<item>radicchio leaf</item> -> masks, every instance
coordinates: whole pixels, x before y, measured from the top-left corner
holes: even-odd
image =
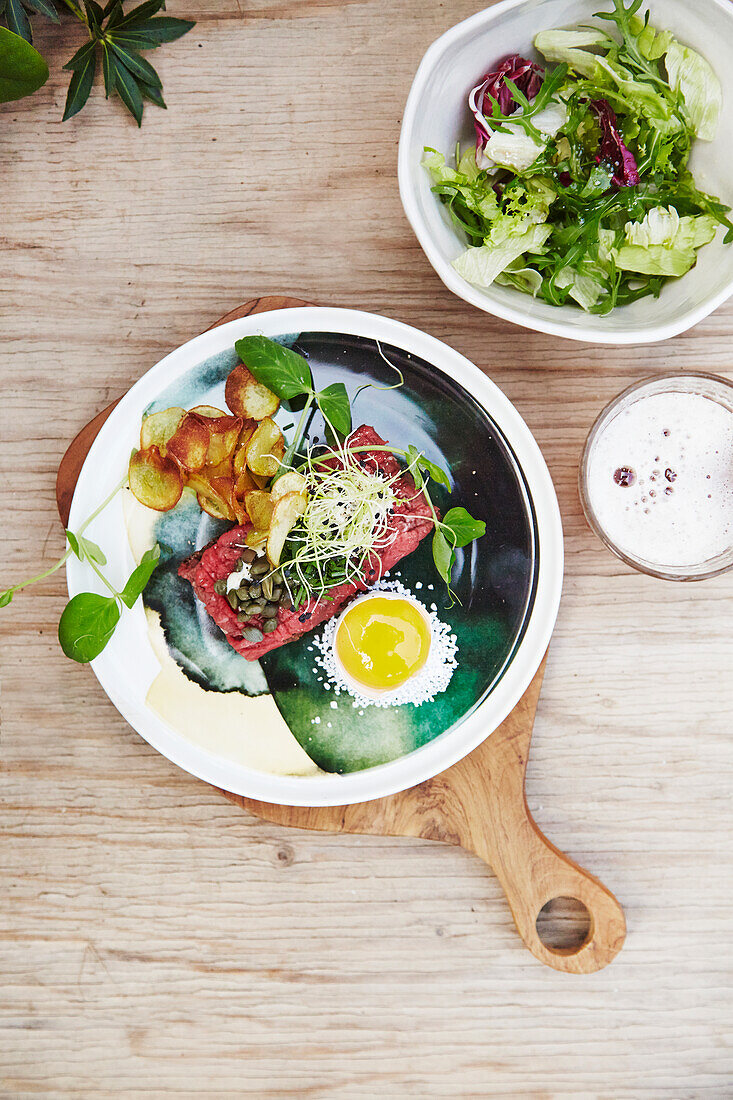
[[[616,115],[606,99],[591,100],[590,105],[598,120],[602,131],[602,135],[596,162],[600,163],[604,161],[610,164],[614,170],[612,182],[616,187],[634,186],[640,182],[638,168],[634,156],[624,143],[618,130]]]
[[[507,77],[531,101],[538,93],[544,77],[544,68],[518,55],[509,55],[493,70],[484,76],[480,82],[470,93],[468,102],[473,115],[476,134],[477,162],[491,136],[485,120],[485,115],[492,115],[492,98],[497,104],[502,114],[506,116],[514,112],[518,106],[512,97],[512,93],[506,82]]]

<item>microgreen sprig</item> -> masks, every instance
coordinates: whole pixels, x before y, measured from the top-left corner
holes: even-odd
[[[344,383],[336,383],[320,391],[315,391],[310,366],[302,355],[264,336],[249,336],[236,342],[236,351],[254,377],[285,401],[305,396],[306,400],[293,438],[282,459],[280,474],[291,468],[304,433],[309,413],[315,401],[336,438],[336,449],[316,458],[308,450],[301,471],[331,465],[334,453],[348,466],[357,453],[383,451],[403,458],[415,482],[417,491],[423,495],[431,510],[434,526],[432,547],[435,566],[448,587],[451,598],[455,598],[450,586],[456,551],[485,534],[485,523],[471,516],[465,508],[453,507],[441,520],[428,491],[429,480],[451,489],[450,475],[411,444],[404,450],[390,446],[352,446],[339,440],[349,435],[352,425],[351,406]],[[325,571],[318,546],[303,537],[293,551],[293,562],[298,564],[299,589],[295,602],[302,603],[314,583],[318,597],[342,583],[352,564],[358,570],[368,558],[369,551],[363,539],[358,543],[356,563],[350,563],[347,554],[339,550],[339,570]],[[307,576],[303,569],[306,565],[312,568]]]
[[[80,663],[87,663],[101,653],[112,636],[121,616],[123,606],[132,609],[148,582],[159,560],[161,550],[157,544],[145,552],[120,592],[113,586],[101,570],[107,560],[101,548],[83,534],[92,522],[111,502],[126,483],[126,477],[84,522],[76,533],[66,530],[67,549],[58,561],[38,575],[9,587],[0,594],[0,608],[7,606],[17,592],[51,575],[64,566],[73,553],[81,562],[87,563],[109,591],[109,596],[91,592],[79,593],[68,601],[59,621],[58,634],[60,644],[66,656]]]

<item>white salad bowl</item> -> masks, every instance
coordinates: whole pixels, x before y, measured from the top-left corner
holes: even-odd
[[[554,306],[509,287],[494,285],[484,289],[468,284],[451,265],[467,246],[440,200],[431,190],[431,179],[420,163],[425,145],[451,156],[456,144],[473,145],[474,130],[466,99],[472,86],[506,54],[517,53],[542,61],[531,44],[539,31],[588,23],[595,12],[611,9],[610,0],[504,0],[452,27],[428,49],[419,67],[406,104],[399,143],[398,176],[403,208],[427,257],[444,284],[460,298],[486,312],[534,330],[566,338],[597,343],[628,344],[661,341],[685,331],[711,313],[733,293],[733,246],[724,246],[720,230],[713,241],[700,250],[695,267],[682,277],[666,282],[658,299],[649,296],[615,309],[607,316],[590,315],[575,305]],[[713,142],[695,141],[690,163],[698,187],[733,205],[733,65],[730,58],[733,39],[733,4],[728,0],[649,0],[640,11],[651,10],[651,22],[659,29],[669,29],[684,44],[693,48],[709,60],[723,87],[723,105],[717,134]]]
[[[184,770],[221,788],[269,803],[312,806],[337,805],[365,801],[406,789],[443,771],[478,746],[506,717],[527,689],[546,651],[557,614],[563,579],[563,545],[560,515],[551,478],[537,443],[516,409],[493,382],[459,353],[423,332],[387,318],[345,309],[303,307],[246,317],[215,328],[173,351],[143,376],[121,400],[92,445],[80,475],[72,503],[69,527],[75,531],[120,481],[139,436],[141,418],[149,405],[212,357],[230,354],[237,338],[256,333],[272,336],[305,331],[355,335],[396,347],[420,359],[461,386],[488,415],[505,440],[523,480],[527,514],[534,517],[534,597],[522,633],[497,684],[465,719],[419,748],[388,763],[342,775],[327,774],[300,776],[277,775],[255,770],[185,738],[147,706],[147,691],[161,669],[148,635],[144,610],[140,602],[122,617],[106,649],[91,663],[95,674],[118,711],[147,742]],[[112,581],[121,584],[133,565],[120,494],[90,525],[88,534],[103,547],[108,557],[107,573]],[[72,556],[67,567],[69,595],[89,590],[103,591],[88,566]]]

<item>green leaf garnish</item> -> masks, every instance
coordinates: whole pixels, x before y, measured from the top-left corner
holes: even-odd
[[[309,365],[303,356],[264,336],[254,335],[242,338],[235,343],[236,351],[242,361],[256,379],[266,386],[282,399],[287,400],[312,392],[312,377]]]
[[[142,557],[140,562],[130,576],[119,596],[130,610],[144,590],[150,578],[158,563],[160,556],[160,548],[157,544],[153,548],[146,551]]]
[[[60,620],[58,630],[59,641],[66,656],[80,663],[87,663],[100,654],[112,636],[120,617],[120,607],[115,597],[107,597],[94,593],[86,592],[74,596],[65,607]]]
[[[445,581],[446,585],[450,586],[452,568],[455,556],[452,548],[449,544],[440,528],[437,528],[433,534],[432,545],[432,549],[434,562],[440,576]]]
[[[346,437],[351,431],[352,424],[350,403],[348,395],[344,384],[339,382],[328,386],[317,394],[317,403],[324,417],[334,430]]]
[[[453,548],[461,548],[473,541],[480,538],[485,534],[486,528],[485,522],[472,517],[464,507],[455,507],[450,509],[442,519],[441,527],[445,531],[450,532],[454,539]]]

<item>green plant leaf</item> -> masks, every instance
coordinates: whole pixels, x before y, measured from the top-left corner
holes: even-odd
[[[485,523],[472,517],[464,507],[454,507],[449,510],[443,518],[442,523],[443,528],[449,530],[455,538],[455,548],[462,548],[485,534],[486,527]]]
[[[160,556],[160,548],[157,544],[151,549],[146,551],[138,565],[128,579],[121,593],[121,599],[130,610],[144,590],[150,578],[158,563]]]
[[[139,127],[142,121],[143,107],[143,99],[135,78],[116,56],[111,58],[115,74],[115,87],[122,101],[135,119]]]
[[[90,56],[94,54],[96,44],[96,40],[89,40],[83,44],[63,67],[64,70],[74,71],[83,69],[87,63]]]
[[[195,26],[195,22],[167,16],[160,16],[153,18],[147,19],[134,23],[134,33],[143,33],[160,44],[174,41],[186,34]]]
[[[105,40],[102,44],[102,64],[105,93],[105,97],[108,98],[112,95],[116,87],[115,71],[113,61],[113,55],[108,44]]]
[[[158,49],[161,43],[155,40],[150,36],[141,32],[136,31],[116,30],[114,33],[108,32],[107,36],[110,41],[113,40],[118,45],[126,49],[139,50]]]
[[[102,7],[94,0],[82,0],[89,22],[90,30],[95,30],[100,31],[104,20],[104,15]]]
[[[264,336],[255,335],[242,338],[235,343],[236,352],[255,378],[274,392],[281,399],[289,400],[298,396],[312,392],[312,377],[309,365],[304,357]]]
[[[98,565],[102,566],[106,564],[107,560],[105,554],[97,544],[83,536],[79,536],[79,545],[85,557]]]
[[[422,454],[419,459],[419,466],[425,472],[437,483],[443,485],[450,490],[451,486],[449,475],[439,466],[428,459]]]
[[[146,2],[128,12],[119,23],[118,26],[130,28],[145,22],[157,13],[163,6],[165,0],[148,0]]]
[[[406,456],[410,471],[417,489],[421,490],[424,484],[424,480],[420,468],[420,459],[422,455],[414,445],[409,445],[406,452]]]
[[[80,663],[88,663],[101,653],[112,636],[120,617],[120,608],[115,598],[87,592],[74,596],[65,607],[59,623],[58,636],[63,651],[67,657]]]
[[[8,29],[22,38],[30,44],[32,41],[32,29],[27,15],[23,6],[19,0],[6,0],[5,16]]]
[[[75,69],[70,82],[62,121],[66,121],[80,111],[88,99],[94,80],[96,69],[96,53],[92,50],[88,55],[82,68]]]
[[[450,586],[451,572],[455,556],[451,547],[440,529],[436,529],[433,536],[432,545],[433,558],[439,574],[446,584]]]
[[[59,23],[60,19],[57,11],[51,0],[25,0],[25,6],[30,8],[54,22]]]
[[[139,80],[138,85],[143,96],[151,101],[154,105],[167,110],[167,106],[164,100],[160,89],[147,84],[143,81]]]
[[[82,554],[77,537],[72,531],[66,529],[65,533],[69,545],[72,551],[79,560],[82,560]]]
[[[317,403],[322,413],[333,429],[343,436],[347,436],[351,430],[351,409],[348,395],[344,383],[338,382],[327,387],[316,395]]]
[[[141,79],[147,84],[154,87],[162,87],[160,79],[155,69],[143,58],[138,54],[118,44],[116,38],[110,38],[109,43],[117,58],[137,79]]]
[[[22,37],[0,26],[0,102],[8,102],[20,99],[33,93],[45,83],[49,74],[48,66],[39,53]]]
[[[14,593],[13,589],[8,589],[1,593],[0,594],[0,608],[7,606],[12,600]]]

